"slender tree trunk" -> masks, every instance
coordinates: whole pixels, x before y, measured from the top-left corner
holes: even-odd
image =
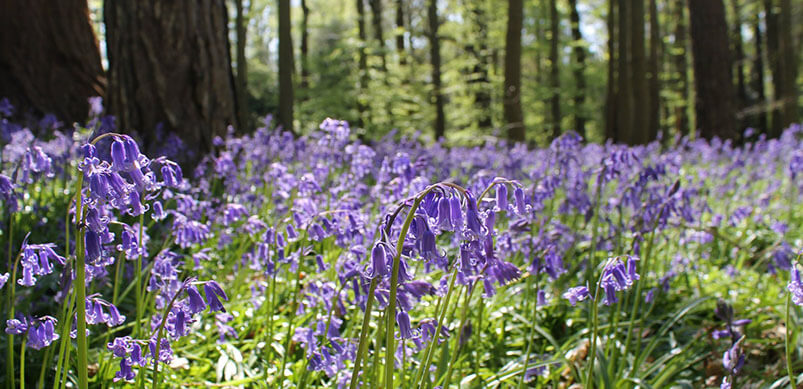
[[[279,0],[278,8],[279,42],[279,106],[278,121],[284,130],[293,132],[293,114],[294,92],[293,87],[294,57],[291,30],[291,11],[290,0]]]
[[[550,0],[550,60],[550,83],[551,91],[550,140],[558,137],[561,133],[560,91],[560,75],[559,71],[560,61],[558,46],[559,46],[559,25],[560,21],[557,6],[557,0]]]
[[[649,0],[650,32],[649,77],[649,101],[650,105],[649,116],[649,130],[647,138],[648,142],[656,139],[658,132],[661,127],[661,108],[660,91],[661,87],[660,76],[660,57],[662,50],[662,44],[660,34],[660,29],[658,17],[657,0]]]
[[[235,0],[236,16],[236,48],[237,70],[235,92],[236,90],[237,116],[240,126],[240,130],[244,130],[248,127],[247,110],[247,62],[245,53],[247,34],[247,23],[245,15],[248,12],[244,8],[243,4],[244,0]]]
[[[677,75],[677,90],[680,96],[675,107],[676,130],[679,135],[685,135],[689,134],[688,100],[689,99],[688,76],[688,68],[687,57],[688,53],[687,44],[687,35],[685,10],[686,6],[684,1],[677,1],[675,4],[675,22],[676,22],[674,35],[675,43],[673,61]]]
[[[769,68],[772,76],[773,96],[769,104],[770,120],[771,123],[767,133],[772,137],[776,137],[780,135],[782,129],[781,118],[779,107],[781,103],[784,80],[780,62],[781,55],[780,50],[779,21],[778,8],[775,7],[773,0],[764,0],[766,29],[767,53]]]
[[[0,0],[0,72],[0,99],[7,97],[16,110],[18,119],[28,115],[39,116],[46,113],[54,113],[60,120],[84,122],[89,111],[88,97],[103,96],[105,84],[97,41],[92,29],[86,0],[45,1],[41,0]]]
[[[747,92],[745,80],[744,65],[744,57],[743,40],[741,30],[742,26],[741,17],[741,11],[740,0],[731,0],[732,9],[734,22],[732,27],[734,62],[734,69],[736,74],[737,96],[737,106],[739,110],[743,109],[746,105],[747,101]]]
[[[406,64],[405,41],[404,37],[405,25],[404,0],[396,0],[396,28],[397,28],[395,37],[396,47],[397,52],[399,56],[399,62],[402,66]]]
[[[109,66],[109,82],[107,94],[109,113],[116,116],[119,129],[142,132],[146,145],[153,146],[161,141],[157,129],[180,136],[190,149],[200,153],[187,159],[199,158],[204,151],[211,150],[213,136],[224,134],[228,124],[236,125],[236,111],[235,84],[232,71],[227,25],[227,13],[224,0],[208,0],[200,2],[185,0],[157,0],[144,2],[117,0],[107,0],[103,3]]]
[[[616,142],[618,141],[616,128],[617,118],[617,97],[616,84],[617,80],[616,75],[617,62],[616,41],[617,36],[616,31],[616,4],[615,0],[608,0],[608,13],[606,17],[606,22],[608,33],[608,38],[607,47],[608,53],[607,76],[605,114],[605,138]]]
[[[780,0],[779,5],[780,10],[779,21],[779,71],[783,74],[782,78],[783,82],[780,87],[780,125],[781,129],[785,129],[792,124],[797,122],[798,118],[798,102],[797,77],[799,69],[798,62],[798,58],[800,46],[795,44],[793,30],[795,27],[800,25],[800,20],[793,24],[792,14],[795,12],[791,4],[791,0]]]
[[[472,72],[471,83],[474,84],[475,104],[477,108],[478,126],[481,129],[486,129],[492,127],[490,83],[488,72],[488,36],[486,12],[482,5],[473,4],[470,11],[473,26],[476,33],[476,44],[471,44],[469,50],[475,57],[475,63]]]
[[[585,102],[586,96],[585,63],[585,48],[583,44],[583,37],[580,28],[580,19],[577,7],[577,0],[569,0],[570,16],[572,34],[574,42],[573,49],[576,63],[573,70],[576,86],[576,94],[574,98],[575,131],[585,138],[586,134],[585,125]]]
[[[754,31],[754,39],[756,52],[753,67],[753,88],[756,92],[757,97],[754,105],[761,107],[756,116],[753,126],[760,130],[763,134],[768,131],[767,113],[764,107],[767,103],[764,82],[765,78],[764,59],[765,51],[763,47],[763,35],[760,24],[760,17],[756,15],[753,27]]]
[[[620,142],[628,142],[632,139],[633,129],[633,108],[634,100],[633,87],[631,73],[632,66],[631,62],[630,37],[632,33],[630,26],[632,21],[631,14],[631,6],[629,0],[618,0],[618,26],[618,72],[617,111],[616,115],[617,119],[617,134],[616,139]]]
[[[307,0],[301,0],[302,19],[301,26],[300,58],[301,60],[301,76],[300,85],[302,89],[307,89],[309,86],[309,72],[308,51],[309,53],[308,45],[309,37],[308,30],[309,8],[307,4]]]
[[[368,86],[368,80],[367,59],[365,50],[367,43],[367,38],[365,22],[365,17],[364,0],[356,0],[357,19],[358,29],[358,62],[359,84],[359,92],[357,101],[358,117],[358,127],[363,127],[365,123],[365,119],[366,105],[364,99],[364,93]]]
[[[703,137],[707,139],[718,137],[725,139],[736,139],[740,136],[737,127],[736,116],[735,93],[732,82],[730,55],[728,41],[728,33],[723,0],[688,0],[690,19],[696,94],[695,104],[697,123]]]
[[[387,69],[384,38],[382,22],[382,7],[381,0],[369,0],[372,13],[372,20],[374,36],[377,44],[377,53],[380,58],[381,69],[384,74]]]
[[[630,144],[644,144],[649,140],[650,108],[648,86],[646,74],[647,70],[647,58],[645,52],[645,36],[644,32],[645,20],[645,15],[644,0],[632,0],[631,45],[633,62],[632,72],[634,93],[633,96],[634,102],[633,131],[627,141]]]
[[[508,0],[508,19],[506,36],[505,55],[504,108],[504,114],[507,131],[508,139],[515,142],[522,142],[526,139],[521,102],[521,40],[523,17],[523,0]]]
[[[436,117],[434,125],[435,135],[435,139],[437,140],[445,136],[445,122],[444,99],[442,92],[441,77],[441,64],[440,49],[438,31],[440,23],[438,17],[437,4],[437,0],[430,0],[428,6],[429,39],[430,43],[430,52],[432,71],[433,95],[436,112]]]

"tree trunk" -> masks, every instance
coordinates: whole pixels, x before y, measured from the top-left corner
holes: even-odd
[[[559,45],[559,15],[557,7],[557,0],[550,0],[550,76],[551,98],[550,105],[551,109],[550,122],[550,140],[558,137],[561,133],[560,91],[560,76],[559,72],[560,60],[558,47]]]
[[[246,41],[247,37],[247,22],[245,16],[247,12],[243,6],[243,0],[235,0],[236,14],[236,53],[237,65],[236,86],[237,118],[240,125],[240,130],[244,130],[248,127],[247,110],[247,62],[245,54]]]
[[[800,47],[795,45],[793,30],[800,23],[793,24],[792,15],[795,11],[792,7],[791,0],[780,0],[779,31],[779,71],[783,74],[782,78],[783,82],[780,87],[780,99],[781,104],[780,111],[780,125],[781,129],[785,129],[792,124],[797,122],[798,118],[797,112],[798,106],[797,76],[798,74],[798,58]]]
[[[396,28],[397,28],[395,37],[396,45],[396,49],[398,53],[399,57],[399,62],[402,66],[406,64],[405,42],[404,35],[405,27],[404,4],[404,0],[396,0]]]
[[[735,139],[739,137],[735,113],[735,94],[732,82],[731,65],[724,5],[722,0],[688,0],[689,9],[696,94],[695,110],[697,126],[704,138],[710,139],[716,136],[725,139]]]
[[[633,92],[631,72],[630,41],[631,30],[630,25],[632,21],[631,14],[631,8],[629,0],[618,0],[618,56],[617,60],[618,66],[618,73],[617,109],[616,113],[617,123],[617,133],[616,140],[619,142],[628,142],[632,139],[633,127]]]
[[[474,84],[475,104],[477,108],[478,126],[481,129],[487,129],[492,127],[490,83],[488,72],[488,33],[486,12],[482,5],[478,5],[472,1],[471,14],[472,22],[476,32],[476,46],[472,44],[468,50],[475,56],[475,62],[470,83]]]
[[[36,116],[53,112],[60,120],[84,122],[89,112],[88,97],[103,96],[105,84],[98,45],[92,29],[86,0],[45,1],[41,0],[0,0],[0,57],[0,99],[7,97],[16,108],[17,115],[20,119],[29,114]]]
[[[573,71],[576,84],[576,92],[574,99],[575,131],[585,138],[586,134],[585,129],[585,110],[586,88],[586,83],[584,74],[585,70],[585,49],[583,45],[583,37],[580,28],[580,20],[577,8],[577,0],[569,0],[571,26],[573,38],[573,49],[576,63]]]
[[[646,74],[647,68],[647,58],[645,52],[645,39],[644,35],[645,17],[644,0],[632,0],[631,44],[634,110],[633,113],[633,131],[626,141],[630,144],[643,144],[649,142],[650,108],[648,87]]]
[[[374,36],[377,43],[377,53],[380,57],[381,69],[383,73],[386,72],[387,68],[385,50],[385,46],[383,34],[382,17],[382,7],[381,0],[369,0],[372,13],[372,20]]]
[[[509,0],[507,31],[506,30],[504,88],[504,114],[507,131],[508,139],[514,142],[523,142],[525,138],[525,131],[521,101],[521,35],[523,19],[523,0]]]
[[[365,117],[366,106],[363,95],[368,86],[368,81],[367,60],[365,48],[367,43],[367,37],[365,23],[365,17],[364,0],[356,0],[357,19],[358,29],[358,62],[359,84],[359,92],[357,100],[358,118],[358,127],[363,127],[365,122],[364,115]]]
[[[686,18],[685,11],[686,5],[682,0],[675,3],[675,22],[676,22],[674,35],[675,45],[675,53],[673,57],[674,66],[677,73],[677,89],[680,97],[675,108],[675,126],[677,134],[681,135],[685,135],[689,134],[688,100],[689,92],[688,84],[687,39]]]
[[[293,132],[293,112],[294,94],[293,87],[294,57],[291,30],[291,11],[290,0],[279,0],[278,8],[279,42],[279,106],[278,121],[284,130]]]
[[[445,121],[444,100],[442,92],[441,77],[441,64],[440,49],[438,31],[440,23],[438,17],[437,4],[437,0],[430,0],[428,6],[428,17],[431,65],[432,69],[433,96],[435,104],[436,113],[436,117],[434,125],[435,135],[435,139],[437,140],[445,136]]]
[[[617,109],[616,104],[617,100],[616,81],[616,66],[617,62],[616,41],[616,5],[615,0],[608,0],[608,13],[606,17],[606,25],[608,33],[608,38],[607,47],[608,53],[607,76],[605,111],[605,138],[617,142],[617,137],[616,125],[617,121],[616,113]]]
[[[236,102],[228,39],[226,7],[224,0],[188,1],[168,1],[158,0],[145,2],[116,0],[105,0],[104,13],[109,64],[109,82],[107,94],[109,113],[116,116],[119,128],[125,131],[140,131],[147,146],[153,146],[159,142],[157,128],[178,135],[190,148],[202,153],[211,149],[213,136],[225,133],[226,125],[236,125]],[[201,157],[197,155],[188,159]]]
[[[769,67],[772,77],[774,94],[768,106],[770,114],[770,126],[767,133],[772,137],[776,137],[780,135],[782,129],[780,112],[779,108],[784,82],[781,61],[779,29],[779,19],[778,10],[775,6],[773,0],[764,0],[766,29],[767,49],[767,55]]]
[[[731,0],[732,11],[734,16],[733,17],[732,35],[734,59],[734,69],[736,74],[737,96],[737,106],[739,110],[743,109],[746,105],[747,99],[747,94],[744,71],[744,57],[743,40],[741,32],[742,25],[741,18],[741,13],[740,0]]]
[[[301,0],[302,17],[301,30],[300,54],[301,64],[301,76],[300,85],[302,89],[307,89],[309,85],[308,41],[309,41],[308,27],[309,11],[307,4],[307,0]]]
[[[650,32],[649,76],[649,102],[650,106],[649,115],[649,121],[647,141],[652,141],[656,139],[661,126],[661,110],[660,91],[661,87],[660,78],[660,58],[662,41],[661,41],[657,7],[657,0],[649,0]]]
[[[768,129],[767,116],[766,109],[763,108],[767,102],[764,82],[765,78],[764,61],[765,51],[763,47],[763,34],[760,25],[760,17],[756,15],[754,23],[754,37],[756,54],[753,66],[753,75],[752,80],[753,84],[753,88],[756,92],[757,97],[754,106],[760,107],[753,122],[753,126],[765,134]]]

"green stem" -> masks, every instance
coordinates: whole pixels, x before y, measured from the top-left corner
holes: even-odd
[[[76,246],[77,257],[76,268],[76,276],[74,283],[76,294],[77,322],[77,334],[76,338],[77,344],[77,365],[78,387],[81,389],[86,389],[88,385],[88,369],[86,327],[86,278],[85,271],[86,269],[83,242],[85,231],[81,228],[77,237]]]
[[[144,300],[142,292],[142,277],[143,251],[143,235],[144,213],[140,214],[139,227],[139,235],[138,239],[139,253],[135,269],[136,316],[134,332],[135,336],[139,336],[141,329],[141,319],[144,312]]]
[[[27,337],[23,337],[21,346],[20,357],[20,384],[19,389],[25,389],[25,355],[26,349]]]
[[[538,301],[538,281],[537,277],[541,274],[537,272],[533,277],[536,277],[535,282],[535,287],[536,295],[533,312],[532,322],[530,328],[530,333],[527,339],[527,348],[525,356],[524,364],[524,368],[519,383],[518,388],[523,389],[525,381],[527,371],[529,367],[529,363],[533,341],[535,334],[535,329],[537,321]]]
[[[9,229],[8,252],[8,269],[12,269],[11,281],[8,286],[7,300],[8,312],[8,318],[9,320],[14,318],[14,297],[16,281],[16,266],[12,266],[13,260],[13,235],[14,215],[13,213],[9,215]],[[6,375],[9,379],[8,384],[8,389],[14,389],[16,385],[15,383],[14,348],[14,335],[8,333],[7,337],[8,341],[7,348]]]
[[[452,373],[459,353],[461,349],[460,342],[467,317],[467,310],[475,290],[478,289],[475,284],[471,289],[467,284],[465,296],[464,304],[461,310],[461,318],[459,326],[456,332],[455,341],[446,374],[445,381],[443,385],[444,388],[448,388],[450,383]]]
[[[356,389],[359,381],[359,379],[361,364],[367,345],[366,337],[370,329],[370,323],[375,290],[378,284],[378,277],[375,277],[371,282],[367,298],[365,311],[357,351],[355,358],[353,371],[349,387],[351,389]]]
[[[600,282],[597,282],[594,299],[589,301],[592,305],[592,325],[591,346],[590,355],[586,377],[586,386],[593,388],[593,374],[596,355],[596,344],[598,332],[598,303],[597,299],[599,296]]]
[[[441,330],[444,325],[444,321],[448,308],[450,299],[453,291],[458,269],[457,263],[455,263],[448,290],[437,322],[436,327],[429,344],[424,364],[421,368],[421,376],[417,388],[423,388],[425,379],[428,376],[429,368],[434,352],[434,347],[438,342]]]
[[[792,332],[792,325],[790,312],[791,308],[791,293],[787,293],[786,310],[786,329],[785,344],[786,362],[787,372],[789,377],[790,383],[791,388],[797,388],[795,376],[793,372],[792,363],[792,353],[790,341],[793,335]]]
[[[281,368],[279,375],[283,383],[284,380],[285,368],[289,352],[289,348],[292,335],[295,313],[298,308],[297,304],[298,304],[297,298],[299,293],[301,274],[301,265],[299,262],[296,277],[295,288],[293,294],[293,300],[292,309],[289,313],[288,322],[288,330],[286,335],[284,351]]]

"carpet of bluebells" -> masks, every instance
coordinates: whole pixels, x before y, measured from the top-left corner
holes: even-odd
[[[0,103],[0,237],[2,340],[2,379],[10,387],[140,387],[218,386],[231,387],[445,388],[546,387],[552,388],[789,387],[803,370],[803,344],[796,335],[802,323],[803,286],[797,268],[803,242],[801,195],[803,191],[803,129],[793,125],[778,140],[755,136],[746,144],[678,138],[636,147],[588,144],[571,132],[539,150],[492,140],[479,147],[447,147],[398,136],[364,143],[351,134],[347,122],[327,119],[311,134],[297,138],[272,126],[269,118],[252,134],[215,138],[215,150],[192,168],[175,163],[191,149],[170,138],[156,154],[145,153],[135,135],[118,130],[94,100],[94,119],[83,125],[66,125],[49,116],[24,125],[6,120],[14,108]]]

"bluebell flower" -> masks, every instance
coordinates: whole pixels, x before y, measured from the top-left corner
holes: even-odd
[[[204,285],[204,291],[206,296],[206,300],[211,312],[220,311],[227,312],[218,298],[222,298],[226,301],[228,301],[228,297],[218,283],[214,281],[207,281]]]
[[[396,320],[399,328],[399,334],[398,338],[403,339],[410,339],[418,336],[415,334],[411,327],[409,315],[404,311],[399,311],[396,316]]]
[[[563,294],[563,298],[568,299],[572,306],[576,305],[577,302],[584,300],[590,296],[589,291],[587,286],[579,286],[570,288]]]
[[[206,308],[206,304],[197,289],[194,285],[189,285],[186,289],[187,293],[189,297],[189,307],[190,313],[194,314],[202,311]]]

